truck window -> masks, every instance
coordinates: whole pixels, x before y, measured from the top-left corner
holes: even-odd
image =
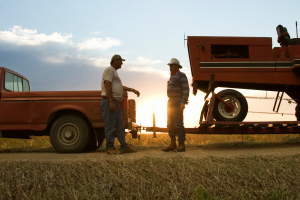
[[[13,82],[14,90],[12,90],[17,92],[18,90],[19,92],[18,87],[18,77],[17,76],[13,74]]]
[[[5,89],[12,91],[13,91],[13,74],[12,74],[8,72],[6,72],[5,75]]]
[[[23,85],[22,78],[20,77],[18,77],[18,87],[19,91],[23,91]]]
[[[23,79],[23,91],[30,91],[29,86],[29,82],[25,79]]]
[[[7,71],[5,73],[5,89],[8,90],[17,92],[20,91],[30,91],[29,84],[28,80],[22,78],[18,76]]]

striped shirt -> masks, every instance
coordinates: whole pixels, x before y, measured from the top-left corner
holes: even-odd
[[[188,81],[186,75],[182,72],[178,71],[176,74],[172,75],[171,76],[168,82],[167,89],[167,94],[169,98],[169,104],[174,105],[184,104],[188,104],[189,92],[189,86]]]

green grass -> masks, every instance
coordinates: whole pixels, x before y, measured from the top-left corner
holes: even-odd
[[[287,135],[246,135],[198,135],[186,134],[186,146],[216,146],[229,147],[233,145],[247,146],[264,145],[268,145],[276,143],[299,143],[300,139],[299,134]],[[32,137],[32,139],[16,139],[0,138],[0,152],[42,152],[55,151],[52,147],[50,140],[48,136],[41,136],[39,137]],[[155,148],[165,146],[170,143],[170,139],[168,134],[157,134],[157,138],[153,138],[153,134],[141,134],[141,139],[133,139],[130,134],[126,134],[126,141],[137,148]],[[98,150],[105,150],[105,140],[103,144]],[[116,145],[120,145],[119,144],[116,138]]]

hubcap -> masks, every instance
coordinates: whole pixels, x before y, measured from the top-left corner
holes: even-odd
[[[235,117],[240,113],[241,109],[241,105],[239,101],[234,97],[227,96],[229,97],[224,97],[222,98],[226,103],[230,105],[231,109],[229,109],[221,102],[219,102],[218,106],[218,110],[219,112],[224,118],[231,119]]]
[[[59,128],[58,133],[58,138],[61,143],[66,146],[71,146],[77,143],[79,139],[80,135],[80,133],[78,127],[74,124],[70,123],[66,123]]]

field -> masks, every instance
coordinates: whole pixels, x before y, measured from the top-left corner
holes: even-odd
[[[187,134],[186,144],[187,146],[202,145],[226,145],[224,146],[235,144],[252,145],[250,144],[262,145],[274,143],[283,143],[296,142],[300,142],[300,138],[298,134],[288,135],[284,134],[270,135],[197,135]],[[43,137],[34,137],[28,140],[24,139],[12,139],[0,138],[0,152],[7,152],[46,151],[56,151],[52,148],[49,137],[45,136]],[[153,138],[151,134],[141,134],[141,139],[132,139],[130,134],[126,134],[126,140],[129,144],[138,148],[152,148],[161,147],[169,144],[170,140],[167,134],[161,133],[162,134],[157,134],[157,138]],[[105,150],[105,140],[103,144],[98,150]]]
[[[158,157],[145,156],[137,158],[118,156],[113,156],[113,159],[103,159],[102,161],[82,160],[56,162],[50,161],[29,161],[6,161],[0,162],[0,199],[300,199],[300,154],[276,156],[257,156],[219,157],[207,156],[200,159],[185,156],[191,148],[195,152],[198,147],[205,148],[215,148],[225,152],[226,149],[235,150],[239,148],[253,148],[268,147],[274,150],[282,145],[290,147],[299,146],[300,142],[300,135],[235,135],[231,136],[187,135],[187,153],[179,153],[175,156],[162,158]],[[28,156],[37,154],[59,156],[51,146],[48,137],[35,137],[30,140],[0,139],[0,156],[25,155],[24,151]],[[159,149],[169,143],[169,137],[165,134],[158,134],[157,138],[144,134],[139,141],[126,136],[129,144],[140,151],[154,150]],[[96,152],[84,154],[88,155],[107,157],[103,146]],[[69,153],[68,157],[76,156]]]

